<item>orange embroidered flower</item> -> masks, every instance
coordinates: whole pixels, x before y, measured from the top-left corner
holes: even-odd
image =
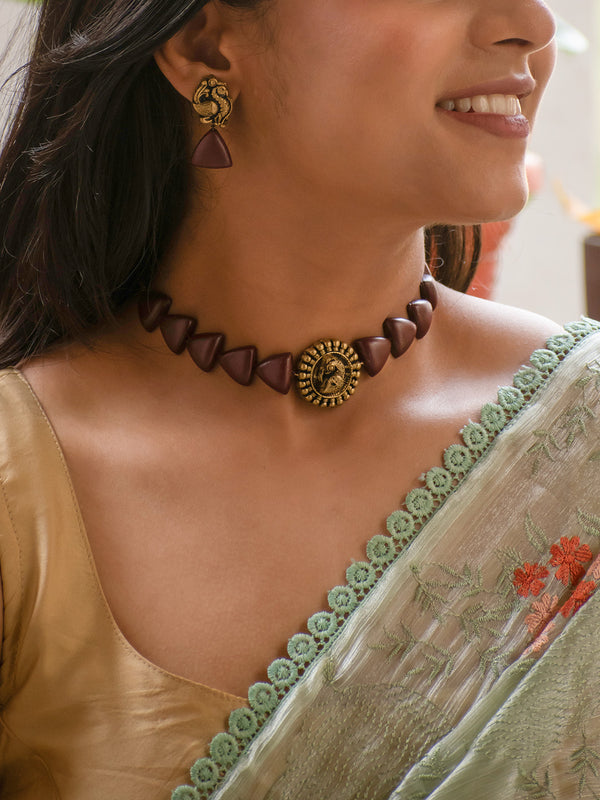
[[[561,537],[560,544],[555,544],[551,546],[551,550],[552,558],[550,562],[552,566],[560,566],[556,573],[556,578],[566,585],[570,583],[576,583],[585,574],[585,570],[582,565],[591,560],[593,556],[591,550],[587,544],[581,545],[579,536],[575,536],[570,539],[567,537]]]
[[[537,597],[545,585],[542,579],[547,577],[550,574],[547,568],[537,563],[532,564],[525,562],[523,569],[519,568],[515,569],[513,583],[516,588],[519,595],[523,597],[528,597],[530,593]]]
[[[566,618],[578,611],[580,609],[596,590],[596,583],[593,581],[584,581],[579,584],[561,610],[562,615]]]
[[[545,593],[539,600],[532,603],[531,609],[531,613],[525,617],[525,624],[527,625],[530,635],[540,631],[553,616],[558,604],[558,596],[551,596]]]
[[[540,655],[543,650],[550,644],[550,637],[555,628],[555,622],[550,622],[532,643],[523,653],[523,657],[536,656]]]

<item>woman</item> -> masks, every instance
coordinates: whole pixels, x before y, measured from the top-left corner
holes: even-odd
[[[467,297],[424,275],[424,228],[437,278],[464,289],[474,239],[456,227],[514,215],[526,199],[523,164],[529,130],[553,64],[553,20],[542,0],[303,0],[69,3],[47,0],[20,108],[3,152],[0,203],[4,236],[2,263],[2,558],[4,633],[1,688],[3,797],[121,798],[399,798],[491,796],[595,797],[597,714],[594,621],[599,542],[597,337],[594,323],[578,323],[567,332],[540,317]]]

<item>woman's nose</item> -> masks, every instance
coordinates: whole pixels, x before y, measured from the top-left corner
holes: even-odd
[[[554,16],[547,5],[543,0],[475,0],[478,6],[478,13],[473,21],[472,40],[479,47],[485,49],[498,46],[513,47],[529,53],[538,51],[548,46],[555,36],[556,24]]]

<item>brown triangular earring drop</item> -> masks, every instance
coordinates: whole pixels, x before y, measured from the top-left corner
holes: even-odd
[[[208,75],[199,85],[196,90],[192,101],[193,107],[203,123],[211,125],[211,130],[200,140],[195,149],[192,158],[193,165],[211,169],[228,168],[232,166],[232,160],[228,147],[216,127],[224,126],[231,113],[232,105],[227,86],[213,75]]]

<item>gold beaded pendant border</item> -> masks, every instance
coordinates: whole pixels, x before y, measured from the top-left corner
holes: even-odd
[[[305,350],[300,356],[295,374],[297,387],[300,394],[307,402],[320,407],[335,407],[343,404],[355,393],[362,365],[356,352],[351,346],[338,340],[325,340],[317,341]]]

